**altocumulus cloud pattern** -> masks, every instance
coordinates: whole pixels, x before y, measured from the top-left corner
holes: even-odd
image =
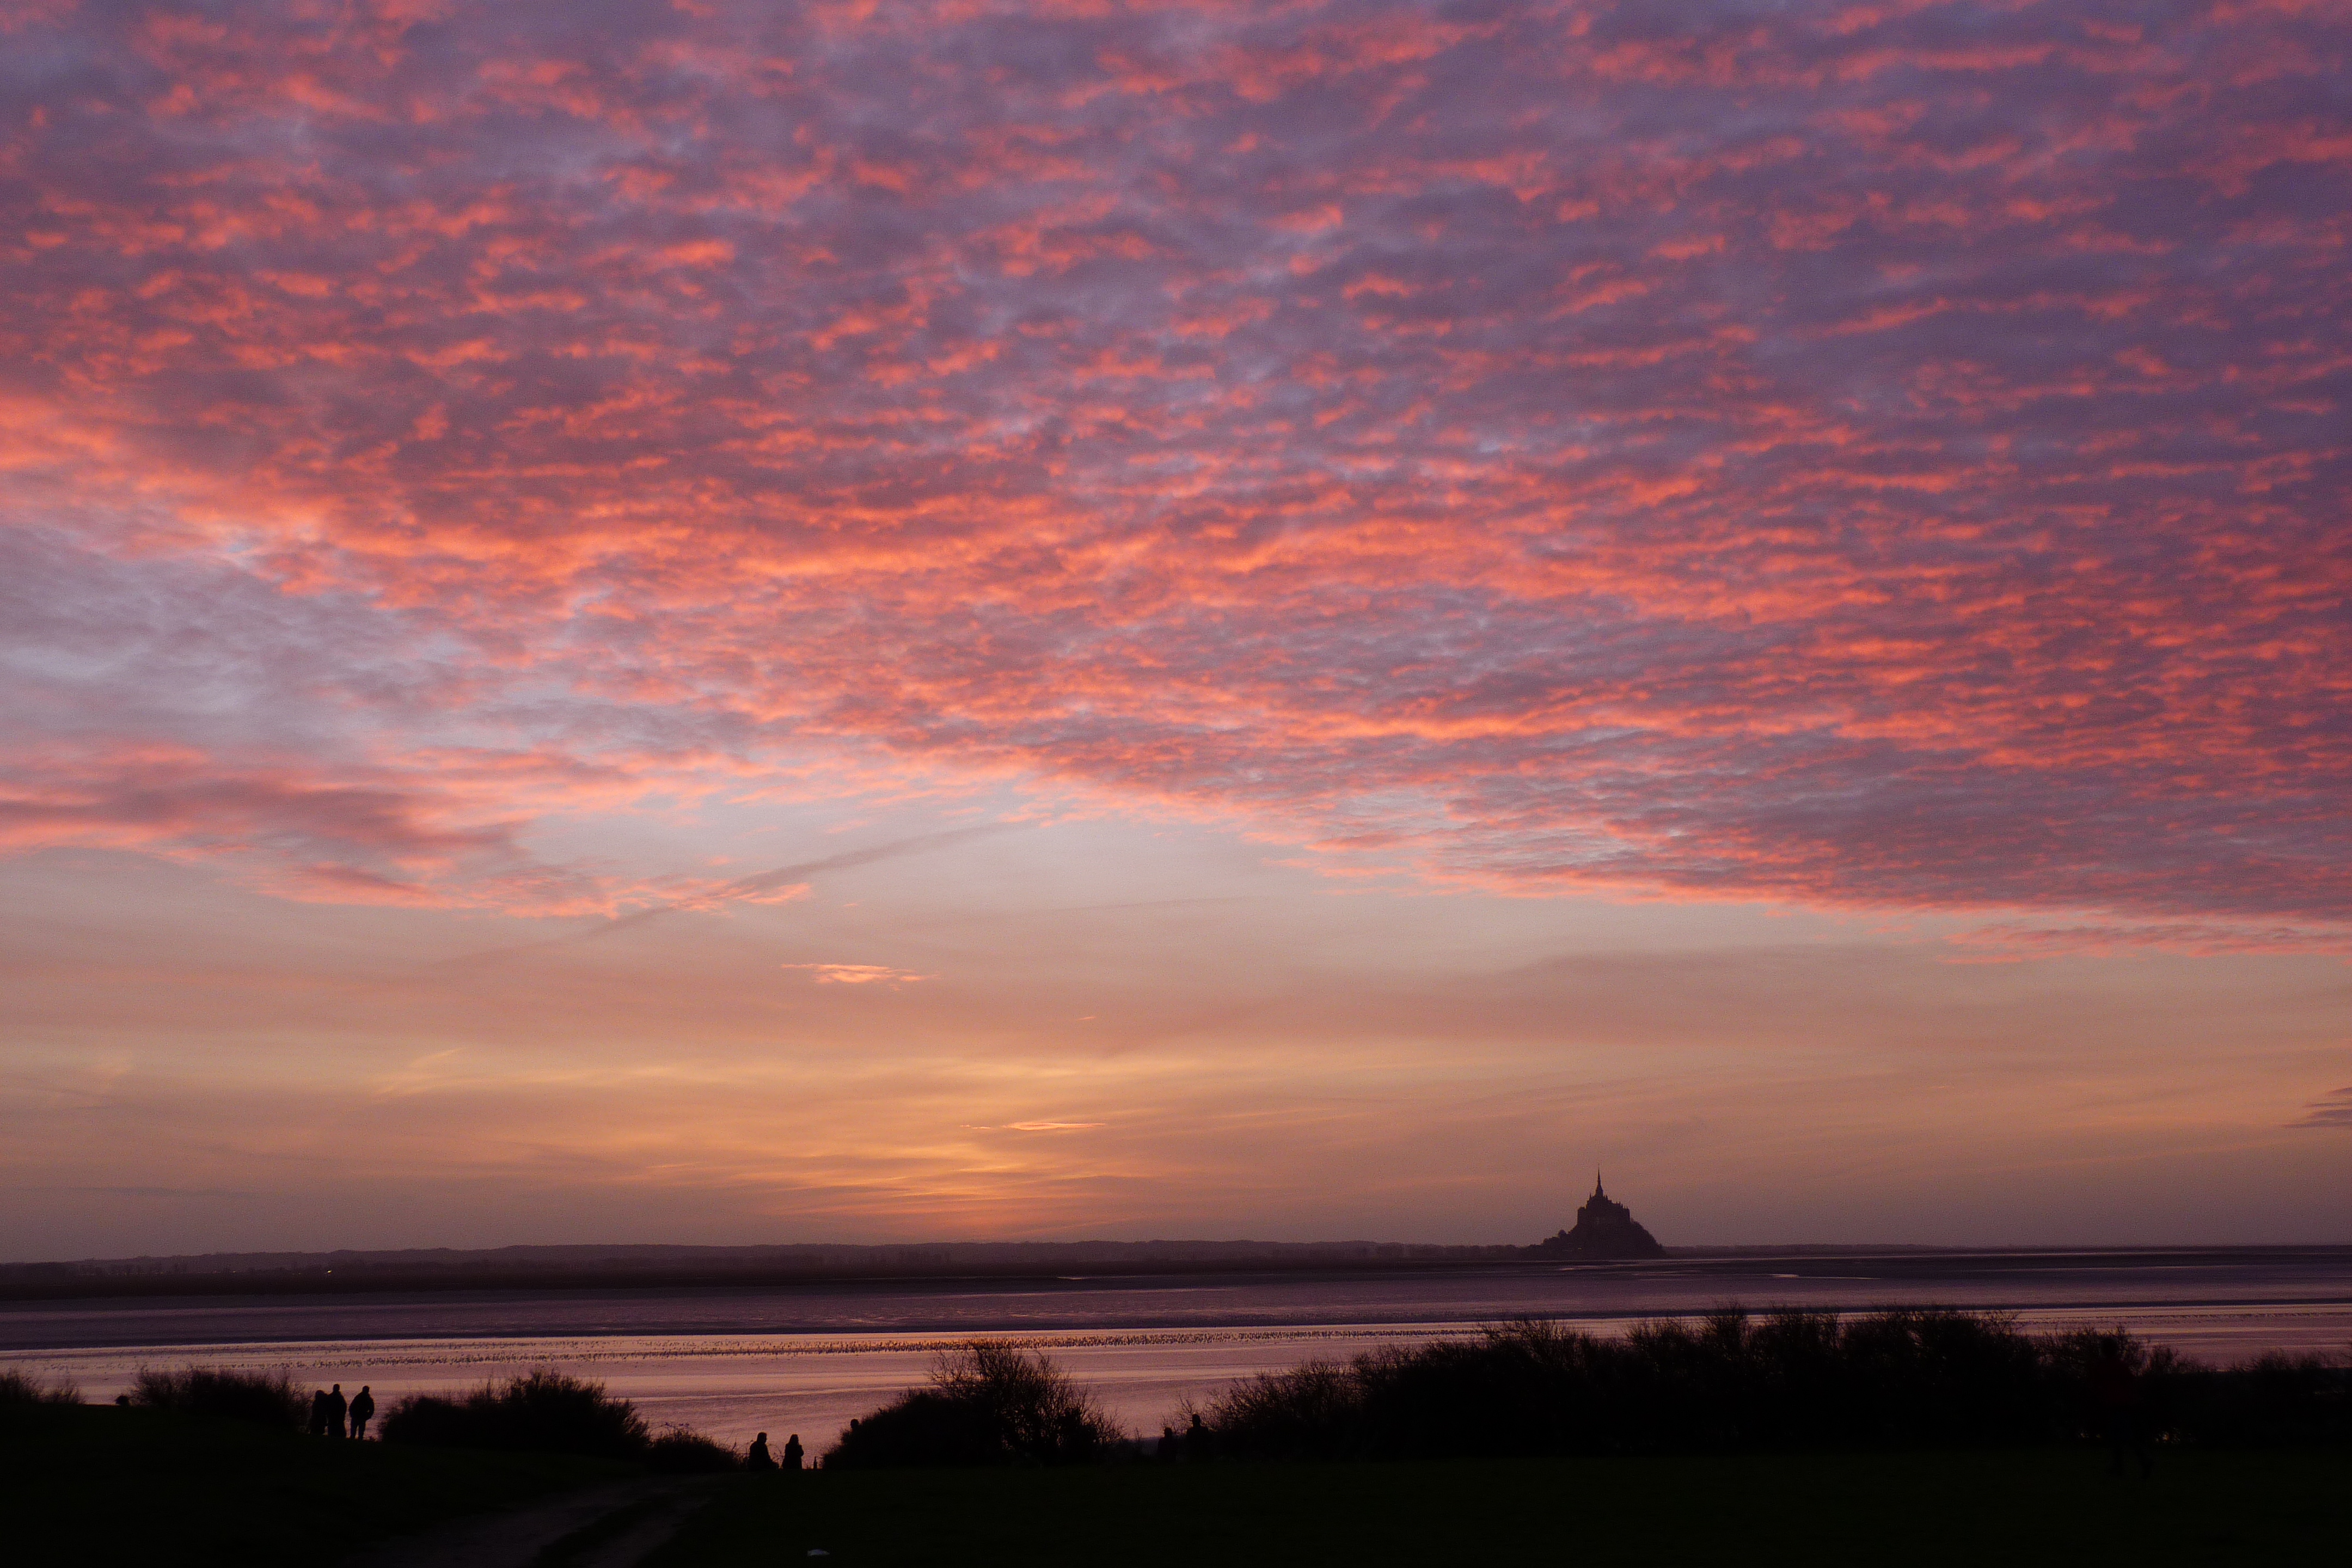
[[[0,835],[205,857],[299,895],[600,909],[631,889],[525,846],[540,816],[737,782],[824,748],[1098,790],[1158,810],[1234,812],[1354,863],[1528,889],[1590,886],[1907,909],[2062,908],[2191,941],[2327,944],[2352,921],[2346,431],[2352,141],[2344,8],[2325,4],[1282,5],[134,4],[0,5],[0,361],[12,731],[0,768]]]

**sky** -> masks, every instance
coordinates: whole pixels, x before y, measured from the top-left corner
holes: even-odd
[[[0,0],[0,1256],[16,1259],[300,1247],[1191,1237],[1528,1242],[1568,1222],[1594,1167],[1666,1243],[2352,1241],[2352,8],[2339,3],[1029,4]]]

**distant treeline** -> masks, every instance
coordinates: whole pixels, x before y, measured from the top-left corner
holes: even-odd
[[[1933,1289],[1969,1278],[2008,1281],[2045,1270],[2219,1268],[2342,1268],[2352,1267],[2352,1247],[2257,1247],[2148,1249],[1954,1249],[1900,1247],[1669,1248],[1669,1258],[1633,1264],[1585,1260],[1564,1265],[1532,1247],[1353,1242],[1156,1241],[1051,1243],[968,1242],[877,1246],[816,1244],[761,1247],[589,1246],[246,1254],[0,1264],[0,1301],[241,1295],[360,1295],[400,1291],[570,1290],[788,1287],[985,1279],[1118,1279],[1161,1275],[1331,1273],[1556,1267],[1689,1269],[1753,1278],[1760,1289],[1787,1268],[1860,1263],[1890,1289]]]
[[[1534,1247],[1353,1241],[1290,1243],[1236,1240],[1156,1240],[1141,1242],[962,1242],[869,1246],[808,1244],[754,1247],[587,1246],[239,1254],[0,1264],[0,1300],[257,1294],[331,1295],[442,1290],[741,1288],[866,1281],[1300,1272],[1304,1273],[1559,1266]],[[1775,1267],[1845,1260],[1867,1263],[1874,1278],[1916,1287],[1969,1277],[2005,1278],[2047,1269],[2166,1268],[2352,1268],[2352,1247],[2286,1247],[1982,1249],[1793,1246],[1780,1247],[1669,1248],[1669,1258],[1638,1266],[1752,1275],[1761,1287]],[[1588,1260],[1573,1267],[1622,1267]]]
[[[431,1249],[384,1252],[275,1253],[0,1265],[0,1300],[54,1300],[111,1296],[362,1293],[406,1289],[668,1288],[868,1279],[990,1277],[1029,1278],[1080,1270],[1097,1275],[1175,1274],[1236,1270],[1338,1270],[1495,1263],[1528,1256],[1531,1248],[1367,1242],[1150,1241],[1052,1243],[950,1243],[895,1246],[802,1245],[747,1247],[522,1247],[478,1251]]]

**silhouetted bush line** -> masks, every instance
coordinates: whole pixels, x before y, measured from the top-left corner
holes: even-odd
[[[656,1436],[632,1403],[611,1396],[603,1384],[543,1367],[502,1382],[489,1383],[458,1399],[420,1394],[407,1396],[395,1404],[380,1426],[383,1441],[414,1446],[581,1455],[638,1463],[661,1471],[691,1472],[730,1468],[740,1462],[731,1450],[697,1433],[677,1428]]]
[[[310,1409],[310,1395],[284,1373],[208,1368],[191,1366],[175,1371],[142,1369],[137,1373],[131,1397],[133,1403],[201,1417],[237,1420],[257,1426],[299,1433],[304,1429]]]
[[[543,1368],[475,1390],[460,1398],[413,1394],[395,1405],[376,1429],[383,1441],[413,1446],[580,1456],[633,1463],[663,1473],[698,1473],[738,1468],[742,1460],[733,1450],[691,1429],[673,1428],[656,1434],[630,1402],[610,1396],[604,1385]],[[193,1367],[172,1370],[142,1369],[124,1402],[206,1419],[229,1420],[276,1432],[299,1435],[308,1428],[311,1396],[287,1373]],[[68,1381],[50,1384],[16,1369],[0,1370],[0,1411],[80,1404],[79,1391]]]
[[[1222,1458],[1319,1459],[1680,1453],[1800,1448],[2034,1445],[2100,1435],[2113,1416],[2093,1384],[2102,1354],[2128,1369],[2129,1421],[2149,1437],[2206,1445],[2352,1441],[2352,1370],[2313,1357],[2268,1356],[2231,1370],[2209,1369],[2116,1331],[2029,1337],[2004,1314],[1896,1308],[1843,1320],[1827,1310],[1719,1311],[1699,1321],[1647,1323],[1622,1339],[1602,1338],[1550,1321],[1525,1321],[1488,1329],[1480,1339],[1370,1352],[1344,1365],[1320,1362],[1242,1383],[1202,1410],[1208,1450]]]
[[[948,1466],[1060,1465],[1098,1461],[1132,1447],[1118,1426],[1044,1354],[1027,1355],[1011,1346],[980,1340],[940,1357],[927,1388],[912,1390],[852,1426],[822,1460],[826,1469]]]
[[[684,1427],[673,1427],[652,1437],[639,1461],[656,1472],[675,1474],[703,1473],[739,1468],[743,1461],[733,1450],[698,1432]]]
[[[61,1380],[53,1384],[16,1369],[0,1370],[0,1407],[33,1405],[69,1405],[80,1403],[79,1390],[68,1380]]]
[[[2317,1355],[2273,1352],[2230,1368],[2217,1370],[2183,1362],[2156,1385],[2159,1425],[2167,1435],[2205,1447],[2241,1447],[2330,1446],[2352,1443],[2352,1367]]]

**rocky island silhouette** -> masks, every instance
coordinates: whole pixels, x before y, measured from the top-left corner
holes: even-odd
[[[1537,1245],[1535,1251],[1542,1255],[1590,1260],[1619,1260],[1665,1257],[1664,1249],[1646,1228],[1633,1219],[1628,1207],[1607,1196],[1598,1170],[1593,1193],[1578,1211],[1574,1228],[1562,1230]]]

